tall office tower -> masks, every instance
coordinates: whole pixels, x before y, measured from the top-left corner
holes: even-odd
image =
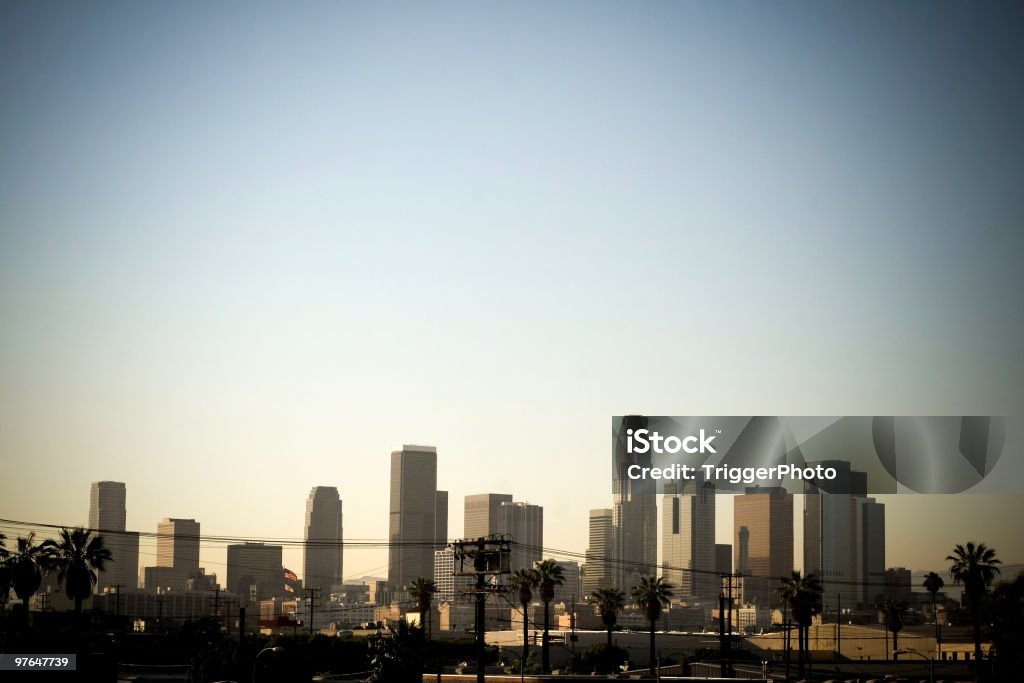
[[[746,602],[769,608],[779,603],[777,589],[780,577],[789,576],[793,568],[793,495],[780,488],[746,488],[745,494],[734,496],[734,542],[737,571],[744,573],[742,598]]]
[[[443,538],[447,537],[447,492],[439,492],[436,487],[437,455],[435,447],[406,445],[402,449],[391,453],[389,539],[389,567],[388,580],[391,586],[399,590],[403,589],[417,578],[433,576],[434,552],[443,546]]]
[[[269,545],[248,542],[243,544],[232,544],[227,547],[227,590],[238,596],[241,605],[245,606],[252,600],[259,600],[285,596],[286,592],[284,588],[284,573],[282,561],[283,547],[279,545]]]
[[[493,533],[497,533],[499,516],[502,503],[509,503],[513,502],[513,496],[508,494],[486,493],[465,496],[464,511],[464,530],[463,534],[466,539],[473,539],[487,536]]]
[[[701,600],[716,600],[719,593],[719,580],[716,574],[715,535],[715,507],[716,499],[714,486],[701,480],[680,482],[665,483],[663,498],[662,551],[663,574],[668,582],[676,586],[675,593],[678,597],[695,597]]]
[[[330,593],[331,586],[342,583],[343,557],[343,523],[342,502],[336,487],[318,486],[312,488],[306,503],[303,562],[305,587],[320,589],[322,598],[326,599]]]
[[[867,473],[851,469],[850,462],[830,460],[819,463],[807,463],[811,466],[833,467],[838,474],[834,480],[806,482],[804,500],[804,573],[814,573],[822,580],[827,604],[833,604],[840,599],[845,606],[856,607],[858,603],[864,602],[863,575],[865,571],[877,571],[879,558],[884,571],[884,506],[873,501],[868,507],[863,506],[867,493]],[[883,550],[880,559],[877,551],[879,535]],[[868,516],[869,529],[865,529],[864,510]],[[877,520],[880,514],[883,521],[879,530]],[[869,569],[864,568],[866,561],[873,566]],[[874,600],[872,594],[866,602]]]
[[[434,552],[434,568],[433,579],[438,589],[433,601],[439,605],[446,602],[450,603],[460,599],[469,605],[471,596],[464,592],[474,585],[474,578],[470,576],[455,576],[454,573],[456,568],[454,552],[450,547]]]
[[[470,539],[499,534],[511,537],[514,543],[510,560],[510,567],[512,571],[522,568],[530,567],[541,559],[543,543],[543,507],[522,502],[514,502],[512,496],[508,494],[486,493],[466,496],[464,514],[464,536]]]
[[[500,507],[497,532],[511,536],[514,543],[510,559],[510,568],[513,572],[518,569],[531,567],[542,559],[543,539],[543,507],[523,502],[503,502]]]
[[[614,536],[613,513],[612,509],[603,508],[590,510],[589,517],[589,544],[585,555],[586,561],[583,579],[583,592],[586,597],[601,588],[620,587],[616,582],[616,575],[613,569]]]
[[[197,573],[199,569],[200,535],[200,524],[193,519],[166,518],[158,524],[157,533],[157,566],[170,567],[181,570],[185,579]]]
[[[448,541],[448,491],[437,491],[435,498],[435,541],[438,548],[442,548],[446,546]]]
[[[111,551],[112,559],[105,571],[99,573],[96,589],[99,593],[106,587],[136,588],[139,582],[138,554],[139,546],[139,536],[137,532],[126,533],[126,485],[122,482],[100,481],[92,483],[90,493],[89,527],[104,538],[104,546]]]
[[[629,466],[652,467],[651,452],[644,454],[629,453],[627,449],[627,430],[647,428],[648,419],[641,416],[624,416],[621,422],[616,440],[613,473],[614,539],[615,547],[613,568],[616,576],[614,582],[616,586],[626,586],[638,584],[640,576],[650,576],[656,574],[658,521],[657,516],[657,494],[652,479],[631,479],[628,475]]]
[[[556,560],[556,564],[562,569],[562,584],[555,587],[554,596],[552,603],[563,603],[570,608],[572,601],[578,603],[582,602],[581,591],[581,574],[579,562],[571,561],[566,561]],[[535,594],[539,597],[539,591]]]
[[[715,571],[719,574],[731,574],[733,571],[733,550],[731,544],[716,544],[715,548],[716,566]]]
[[[861,588],[860,601],[863,606],[876,605],[876,596],[881,592],[886,576],[885,545],[886,538],[885,527],[885,505],[877,502],[874,498],[857,499],[858,511],[858,531],[857,546],[860,553],[858,582]]]

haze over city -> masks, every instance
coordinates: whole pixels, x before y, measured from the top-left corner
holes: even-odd
[[[304,502],[312,486],[337,486],[345,505],[345,540],[387,538],[389,453],[404,443],[438,447],[438,487],[449,491],[450,536],[458,536],[464,495],[499,491],[545,507],[545,546],[579,553],[587,546],[587,509],[608,506],[611,415],[1020,415],[1024,400],[1021,244],[1024,97],[1015,24],[953,4],[925,16],[902,6],[751,7],[663,4],[530,4],[504,7],[310,4],[296,10],[274,5],[103,5],[6,4],[0,11],[0,149],[0,518],[54,524],[86,523],[90,482],[108,479],[127,483],[127,529],[152,532],[164,517],[194,518],[213,536],[301,539]],[[887,496],[887,565],[938,570],[954,542],[986,541],[1008,562],[1024,561],[1023,496]],[[346,577],[387,573],[386,549],[345,550]],[[223,565],[224,546],[210,544],[200,558],[213,572]],[[715,535],[726,543],[732,534],[726,501]],[[290,548],[284,565],[300,570],[299,549]]]

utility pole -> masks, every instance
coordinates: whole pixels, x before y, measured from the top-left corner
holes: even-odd
[[[211,598],[213,605],[213,617],[218,620],[218,625],[219,625],[220,603],[219,596],[220,592],[220,588],[219,586],[211,590],[214,594],[213,598]],[[218,627],[218,633],[219,631],[219,626]]]
[[[728,575],[722,574],[720,578],[719,613],[719,620],[720,660],[720,676],[724,678],[728,677],[728,670],[725,657],[726,646],[725,617],[726,601],[724,581]]]
[[[841,621],[842,617],[841,604],[841,592],[837,597],[837,610],[836,633],[837,655],[837,659],[842,657],[841,646]]]
[[[314,605],[316,595],[320,590],[319,588],[305,588],[304,590],[307,594],[309,605],[309,631],[312,636],[314,629],[313,623]]]
[[[458,565],[454,576],[475,576],[475,585],[466,591],[474,595],[476,603],[476,619],[477,683],[485,683],[485,622],[486,616],[485,605],[488,594],[506,591],[507,587],[499,583],[486,584],[486,576],[499,577],[510,573],[509,563],[511,550],[511,541],[502,535],[494,535],[473,540],[462,540],[451,543],[448,547],[452,548]]]
[[[122,586],[122,584],[115,584],[115,616],[120,616],[120,589]]]
[[[783,626],[785,630],[784,635],[785,671],[785,680],[789,681],[790,673],[790,648],[791,642],[790,625],[788,613],[788,602],[784,602]]]
[[[158,627],[162,632],[163,628],[163,623],[162,621],[163,617],[164,597],[161,593],[156,599],[158,606]]]

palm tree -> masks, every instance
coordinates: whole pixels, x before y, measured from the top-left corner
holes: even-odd
[[[814,615],[820,612],[822,604],[822,594],[823,590],[821,582],[813,573],[804,577],[800,571],[793,570],[790,577],[781,578],[781,585],[779,591],[781,599],[789,606],[793,620],[796,624],[798,629],[798,649],[799,677],[804,678],[805,662],[808,648],[809,630]]]
[[[64,584],[65,592],[69,599],[74,600],[75,614],[81,616],[82,601],[90,597],[94,586],[98,581],[98,572],[105,570],[107,562],[113,562],[112,554],[104,545],[104,540],[102,536],[92,534],[90,530],[80,527],[72,529],[61,528],[58,541],[48,540],[42,545],[48,552],[49,561],[58,573],[58,580]]]
[[[649,666],[652,672],[656,664],[655,652],[655,628],[656,622],[661,615],[663,607],[667,607],[673,594],[673,586],[665,581],[663,577],[641,577],[641,583],[632,589],[632,596],[650,623]]]
[[[891,598],[887,598],[880,606],[883,616],[884,623],[888,631],[892,632],[893,643],[892,650],[894,660],[898,659],[897,651],[898,649],[898,632],[903,629],[904,622],[904,618],[908,610],[908,604]]]
[[[944,581],[938,573],[933,571],[926,574],[922,586],[931,594],[933,606],[933,615],[935,622],[935,633],[937,652],[941,652],[941,635],[937,611],[937,594],[944,586]]]
[[[510,582],[512,587],[518,591],[518,599],[523,609],[523,647],[519,670],[523,671],[528,657],[528,646],[529,623],[528,608],[533,598],[532,589],[537,586],[539,580],[535,570],[528,568],[519,568],[511,577]]]
[[[617,622],[618,611],[624,608],[625,604],[625,594],[614,588],[601,588],[591,594],[590,598],[596,605],[600,613],[601,619],[607,630],[607,645],[610,647],[612,643],[612,632]]]
[[[10,584],[23,604],[26,622],[28,619],[29,601],[39,588],[42,582],[43,575],[48,567],[48,556],[43,544],[34,544],[35,536],[34,532],[25,537],[18,536],[15,551],[9,554],[7,562]]]
[[[542,669],[544,673],[550,673],[549,631],[550,621],[549,606],[554,597],[555,587],[563,584],[563,569],[553,558],[536,562],[534,570],[538,579],[537,584],[540,589],[540,597],[544,604],[544,627],[542,639]]]
[[[429,624],[432,598],[438,591],[436,583],[432,580],[422,577],[418,577],[413,582],[408,585],[407,590],[412,598],[417,601],[417,608],[420,618],[420,624],[429,639]]]
[[[987,547],[983,542],[976,545],[970,541],[965,546],[957,544],[952,553],[945,559],[952,562],[949,572],[955,584],[964,586],[964,591],[969,603],[974,627],[975,661],[981,661],[981,607],[989,586],[1000,572],[998,565],[1002,562],[995,557],[995,550]]]

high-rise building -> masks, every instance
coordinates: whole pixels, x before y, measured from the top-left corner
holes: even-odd
[[[436,492],[435,501],[435,542],[438,548],[446,547],[448,540],[448,492],[440,490]]]
[[[126,531],[126,487],[123,482],[105,481],[92,482],[90,493],[89,528],[104,539],[104,546],[111,552],[112,558],[105,571],[99,572],[96,590],[100,592],[107,587],[137,588],[139,581],[139,533]]]
[[[716,600],[719,593],[719,580],[716,574],[715,535],[716,494],[714,486],[701,480],[666,483],[663,496],[662,551],[663,574],[668,582],[676,586],[675,595],[681,598],[695,597],[701,600]]]
[[[470,596],[464,592],[475,584],[472,576],[455,576],[454,572],[456,567],[454,551],[450,547],[434,552],[434,569],[433,578],[438,590],[434,597],[435,603],[439,605],[446,602],[450,603],[461,598],[462,602],[471,603]]]
[[[617,587],[613,556],[615,548],[614,539],[613,510],[606,508],[589,510],[589,542],[585,557],[586,559],[583,575],[583,592],[586,597],[602,588]]]
[[[731,574],[733,571],[733,550],[731,544],[716,544],[715,548],[716,566],[715,573],[722,574]]]
[[[884,570],[884,505],[867,498],[867,473],[851,469],[850,462],[829,460],[818,463],[808,463],[809,467],[819,465],[835,469],[838,475],[833,479],[805,483],[804,508],[804,571],[818,576],[823,583],[827,599],[835,597],[851,608],[860,603],[872,603],[877,590],[864,592],[864,585],[870,575]]]
[[[322,595],[325,599],[330,593],[331,586],[342,583],[343,557],[343,523],[342,502],[336,487],[318,486],[312,488],[306,503],[304,543],[304,587],[320,589]]]
[[[157,526],[157,566],[166,567],[173,567],[182,571],[187,578],[194,573],[198,573],[199,567],[200,537],[200,524],[193,519],[164,518]]]
[[[417,578],[433,576],[434,552],[442,547],[447,537],[447,492],[437,490],[437,455],[435,447],[406,445],[402,449],[391,453],[389,537],[389,567],[388,580],[392,587],[402,590]]]
[[[200,540],[200,525],[193,519],[166,518],[157,525],[157,565],[143,568],[144,587],[151,590],[170,591],[185,591],[188,580],[200,576],[199,558]]]
[[[543,507],[523,502],[514,502],[510,494],[485,493],[465,496],[464,527],[464,537],[471,539],[499,534],[511,537],[513,544],[509,567],[513,572],[521,568],[531,567],[541,559],[543,544]]]
[[[581,590],[581,572],[579,563],[572,561],[566,561],[556,560],[556,565],[562,569],[562,584],[555,586],[552,603],[563,603],[568,607],[574,601],[578,603],[582,601]]]
[[[496,532],[510,536],[513,542],[510,560],[510,568],[513,572],[522,568],[529,568],[542,559],[543,541],[543,507],[525,502],[503,502],[500,507],[498,527]]]
[[[793,568],[793,495],[780,488],[746,488],[745,494],[734,496],[734,535],[735,563],[737,571],[743,574],[743,601],[762,607],[771,608],[779,602],[777,589],[780,577],[789,576]]]
[[[633,479],[628,476],[629,466],[652,467],[651,452],[645,454],[629,453],[627,447],[627,430],[647,428],[647,418],[640,416],[624,416],[621,422],[616,442],[613,474],[614,550],[612,568],[615,575],[614,586],[635,585],[641,576],[650,576],[656,574],[658,521],[657,516],[657,495],[653,480],[643,479]]]
[[[485,493],[485,494],[466,495],[464,506],[464,537],[468,539],[474,539],[496,533],[499,526],[498,521],[502,503],[509,503],[513,502],[513,496],[509,494]]]
[[[283,546],[248,542],[243,544],[232,544],[227,547],[227,590],[239,597],[241,605],[246,605],[253,601],[278,597],[284,597],[286,593],[282,560]]]
[[[858,581],[861,586],[860,604],[865,607],[875,604],[880,586],[885,582],[886,568],[885,543],[886,539],[885,526],[885,505],[872,498],[858,499],[858,534],[857,545],[860,555]]]

